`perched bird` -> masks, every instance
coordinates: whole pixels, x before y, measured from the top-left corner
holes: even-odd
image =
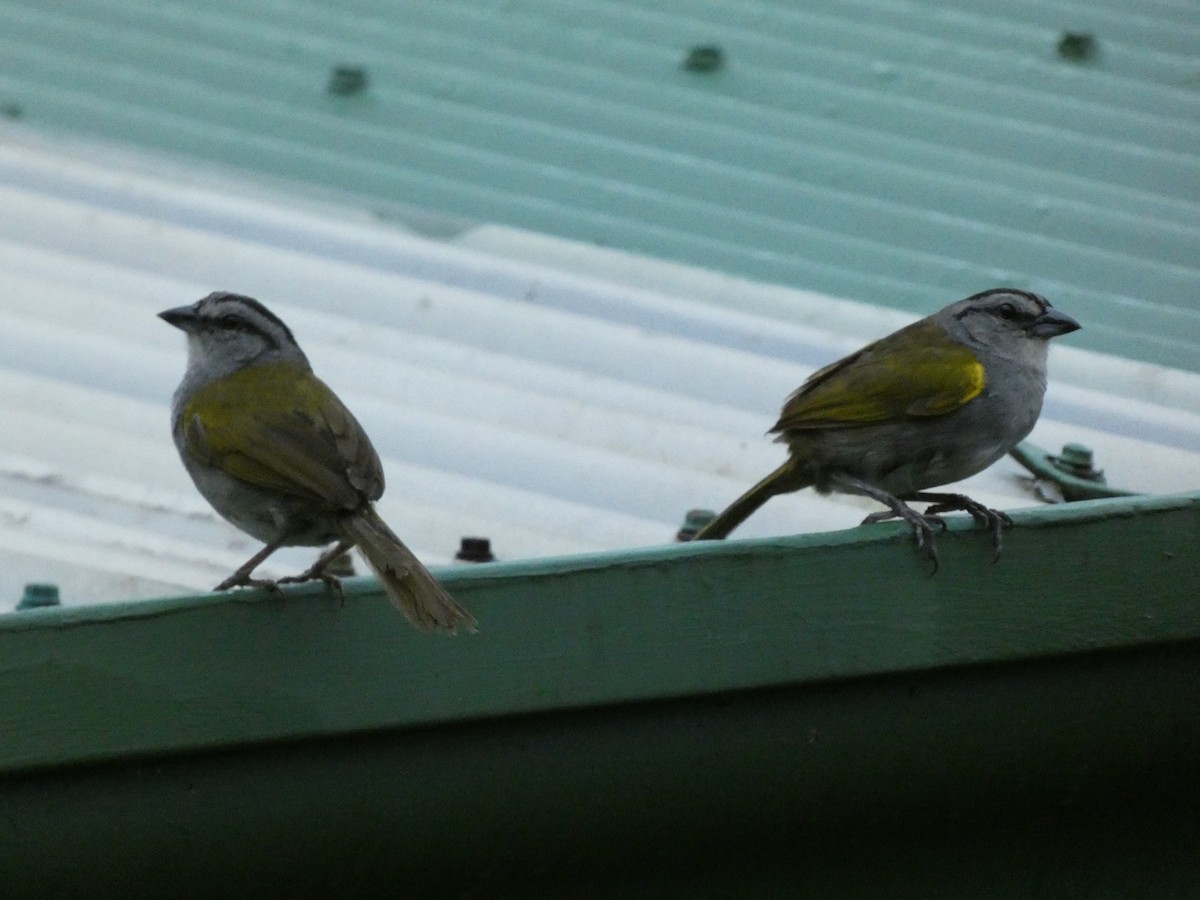
[[[215,291],[195,304],[166,310],[159,317],[187,334],[188,358],[186,371],[173,399],[172,426],[175,445],[198,490],[223,518],[267,545],[214,589],[223,590],[242,585],[276,588],[277,584],[321,580],[338,589],[339,583],[326,567],[355,545],[381,580],[389,599],[421,630],[473,629],[476,620],[449,595],[376,513],[372,503],[383,494],[384,479],[380,460],[364,430],[332,390],[317,378],[289,328],[257,300],[235,294]],[[336,542],[308,571],[275,582],[252,578],[253,569],[281,546],[317,546]]]
[[[909,524],[937,571],[938,558],[935,531],[945,526],[938,513],[962,509],[993,531],[997,555],[1001,547],[1001,530],[1012,519],[961,494],[926,492],[930,488],[961,480],[983,470],[1012,449],[1031,431],[1040,414],[1046,385],[1048,339],[1080,329],[1079,324],[1039,295],[1014,289],[993,289],[961,300],[815,372],[785,403],[780,418],[770,432],[789,447],[789,459],[754,486],[695,535],[696,540],[723,539],[772,496],[814,486],[821,494],[833,491],[870,496],[889,508],[866,517],[865,524],[899,516]],[[922,515],[911,508],[906,500],[932,503]]]

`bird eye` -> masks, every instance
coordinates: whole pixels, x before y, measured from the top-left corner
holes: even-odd
[[[230,314],[224,314],[226,315],[219,316],[216,321],[219,326],[230,329],[239,327],[240,323],[239,319],[235,316]]]
[[[1003,318],[1011,320],[1017,318],[1017,311],[1013,304],[1005,302],[996,307],[996,313]]]

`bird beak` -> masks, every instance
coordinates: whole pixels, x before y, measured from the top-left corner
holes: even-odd
[[[1050,338],[1072,332],[1081,329],[1080,324],[1070,316],[1056,310],[1049,306],[1043,313],[1027,326],[1026,331],[1031,337],[1042,338]]]
[[[173,308],[161,312],[157,315],[168,323],[186,332],[191,331],[194,324],[200,320],[194,305]]]

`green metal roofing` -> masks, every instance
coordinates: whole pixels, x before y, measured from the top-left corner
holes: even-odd
[[[625,2],[404,3],[212,0],[185,2],[0,0],[0,108],[32,125],[88,133],[365,195],[375,202],[512,225],[922,313],[998,282],[1039,289],[1088,324],[1079,341],[1091,348],[1194,370],[1200,369],[1200,16],[1192,2],[1119,0],[1088,4],[1002,0],[996,3],[815,0],[802,6],[756,0]],[[366,90],[341,96],[328,92],[331,71],[339,63],[363,68]],[[682,66],[689,47],[719,47],[724,65],[703,73]]]

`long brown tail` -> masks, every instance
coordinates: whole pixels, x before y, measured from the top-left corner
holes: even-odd
[[[807,479],[797,480],[793,459],[789,459],[779,467],[748,490],[696,534],[693,540],[717,540],[725,538],[768,500],[777,494],[791,492],[808,486]]]
[[[356,544],[372,569],[381,580],[391,602],[404,613],[413,626],[422,631],[441,630],[453,633],[459,628],[474,632],[477,623],[472,615],[459,605],[377,514],[372,506],[368,505],[355,515],[343,521],[343,527],[347,538]]]

